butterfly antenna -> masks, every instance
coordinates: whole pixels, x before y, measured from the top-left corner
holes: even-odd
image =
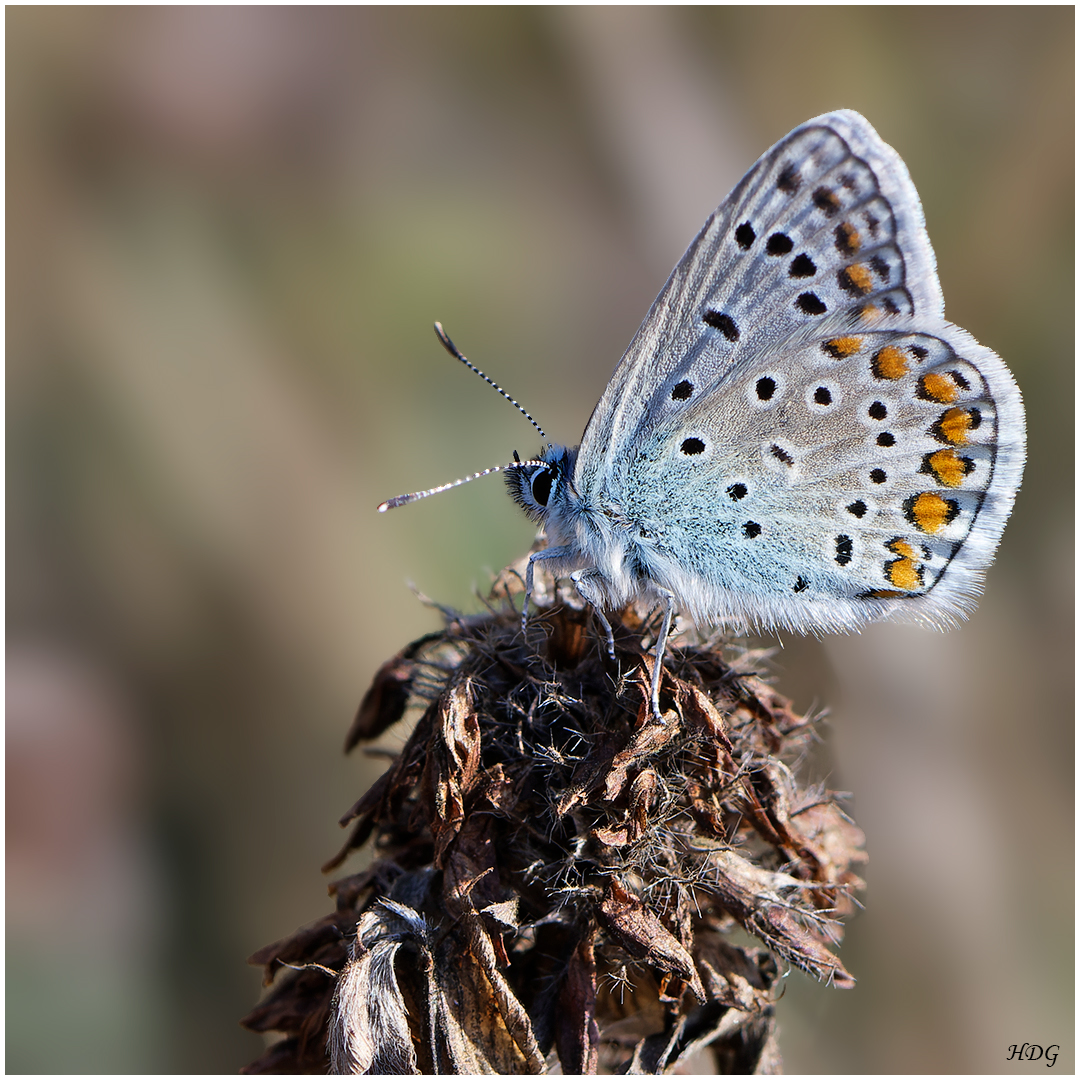
[[[484,380],[523,414],[536,429],[544,440],[548,441],[546,434],[532,416],[514,399],[494,381],[468,360],[460,351],[446,333],[440,322],[435,322],[434,327],[441,342],[448,352]]]
[[[462,485],[487,475],[508,469],[532,466],[549,466],[548,462],[542,459],[519,460],[515,451],[515,461],[506,465],[495,466],[454,481],[430,489],[402,495],[389,499],[379,505],[378,511],[382,512],[417,501],[421,499]]]

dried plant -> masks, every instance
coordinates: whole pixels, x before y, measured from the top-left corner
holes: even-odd
[[[527,643],[511,601],[521,593],[519,570],[510,569],[498,581],[489,613],[473,617],[447,616],[446,629],[413,643],[381,667],[348,735],[347,749],[382,733],[416,703],[424,709],[406,744],[386,772],[343,818],[350,837],[327,871],[370,842],[372,859],[367,869],[332,884],[335,912],[254,955],[272,989],[243,1022],[250,1030],[283,1034],[247,1072],[524,1073],[665,1072],[681,1067],[730,1073],[779,1072],[775,1009],[786,964],[843,989],[855,982],[832,951],[861,882],[852,867],[865,860],[862,835],[824,786],[805,786],[796,775],[815,736],[815,726],[751,671],[761,655],[726,659],[718,639],[668,650],[662,684],[663,724],[650,713],[649,611],[631,605],[615,621],[617,661],[612,663],[577,595],[539,576]]]

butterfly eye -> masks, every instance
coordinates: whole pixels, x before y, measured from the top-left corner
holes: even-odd
[[[550,497],[554,479],[554,475],[550,469],[542,469],[535,474],[531,483],[531,489],[534,500],[541,506],[547,506]]]

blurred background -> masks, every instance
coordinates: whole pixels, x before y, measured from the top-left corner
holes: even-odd
[[[859,987],[842,993],[793,974],[778,1010],[789,1072],[1004,1072],[1010,1043],[1061,1044],[1056,1072],[1073,1070],[1072,608],[1074,15],[1071,8],[11,8],[7,8],[7,1069],[14,1072],[233,1071],[262,1052],[262,1041],[236,1025],[261,992],[247,954],[330,910],[320,865],[343,840],[336,821],[386,763],[340,750],[357,703],[380,662],[440,620],[405,583],[444,603],[475,611],[495,572],[528,549],[533,532],[495,477],[384,516],[374,510],[384,497],[447,481],[539,447],[527,422],[441,350],[430,326],[438,318],[469,357],[523,402],[556,441],[573,443],[651,301],[700,224],[757,156],[799,122],[834,107],[861,110],[905,159],[922,196],[950,316],[1007,359],[1025,395],[1031,432],[1028,472],[977,615],[948,636],[888,625],[818,643],[785,638],[776,660],[778,686],[801,706],[832,709],[823,762],[867,835],[869,885],[841,952]]]

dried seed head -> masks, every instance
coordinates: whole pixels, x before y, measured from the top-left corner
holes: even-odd
[[[248,1071],[326,1071],[344,1072],[541,1073],[557,1059],[564,1073],[671,1071],[708,1047],[719,1072],[777,1071],[774,1015],[781,960],[839,988],[855,983],[833,952],[860,881],[852,868],[865,860],[862,836],[827,789],[805,786],[792,770],[814,737],[814,726],[757,676],[725,660],[717,641],[668,650],[661,686],[665,724],[653,720],[650,698],[649,610],[631,605],[614,621],[618,656],[612,664],[579,600],[538,574],[527,643],[510,600],[520,589],[520,567],[502,575],[487,615],[449,619],[445,630],[414,643],[383,665],[362,704],[347,745],[376,736],[402,717],[410,700],[424,707],[411,736],[391,766],[343,819],[350,836],[328,871],[371,840],[376,858],[367,870],[335,882],[336,913],[255,955],[273,989],[244,1022],[252,1030],[285,1033]],[[728,937],[739,926],[764,947],[735,945]]]

